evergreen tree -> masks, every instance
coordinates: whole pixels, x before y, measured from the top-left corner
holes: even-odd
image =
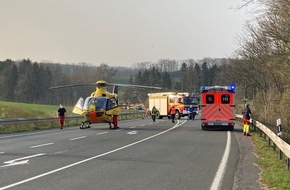
[[[186,86],[188,82],[187,71],[188,67],[187,69],[187,64],[184,62],[183,62],[180,69],[181,76],[180,78],[181,82],[180,80],[181,86],[181,90],[182,92],[186,91]]]
[[[201,85],[202,85],[201,80],[201,70],[200,66],[196,63],[195,63],[193,71],[194,78],[193,85],[194,91],[196,94],[199,93]]]
[[[202,81],[201,79],[202,86],[203,85],[205,86],[210,85],[209,70],[207,64],[207,62],[203,62],[201,68],[202,70],[201,71],[202,75],[201,73],[201,77]]]
[[[171,90],[172,86],[170,74],[168,72],[164,72],[162,73],[161,82],[161,87],[165,89],[166,90]]]
[[[1,85],[1,92],[0,97],[5,101],[14,101],[15,99],[15,88],[17,84],[18,76],[18,72],[17,67],[14,62],[13,62],[10,60],[6,60],[5,62],[1,63],[0,73],[1,73],[0,81]]]

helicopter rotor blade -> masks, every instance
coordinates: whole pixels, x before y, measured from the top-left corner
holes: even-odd
[[[49,88],[50,90],[55,89],[66,88],[70,87],[85,86],[93,86],[94,85],[95,87],[96,83],[88,83],[86,84],[78,84],[66,85],[54,86]]]
[[[115,93],[118,92],[118,86],[123,87],[134,87],[143,88],[158,89],[162,89],[161,87],[151,86],[141,85],[125,84],[108,83],[103,84],[106,86],[114,86],[113,89],[113,93],[115,90]],[[99,84],[95,83],[87,83],[85,84],[77,84],[67,85],[53,86],[49,88],[50,90],[55,89],[66,88],[70,87],[85,86],[95,86]]]
[[[140,85],[126,84],[119,84],[107,83],[107,85],[115,86],[128,87],[133,87],[144,88],[159,89],[163,89],[160,87],[152,86]]]

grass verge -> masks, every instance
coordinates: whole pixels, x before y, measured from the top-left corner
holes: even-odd
[[[256,164],[260,167],[261,171],[261,173],[260,177],[261,183],[266,185],[268,189],[283,190],[289,190],[290,188],[290,172],[287,168],[287,158],[284,156],[282,160],[279,159],[279,153],[277,148],[275,152],[273,149],[273,146],[269,146],[268,141],[261,137],[259,133],[257,132],[252,132],[252,139],[255,146],[254,148],[256,153],[258,157]]]

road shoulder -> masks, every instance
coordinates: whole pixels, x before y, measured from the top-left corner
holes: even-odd
[[[260,169],[258,167],[255,163],[257,158],[255,152],[254,154],[254,150],[251,137],[245,136],[243,135],[241,126],[237,125],[235,127],[235,136],[237,140],[239,147],[239,159],[237,165],[237,170],[235,173],[234,181],[233,190],[249,190],[253,189],[258,190],[264,190],[259,182]]]

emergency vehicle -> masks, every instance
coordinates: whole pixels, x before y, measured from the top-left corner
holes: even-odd
[[[235,91],[236,87],[233,85],[228,86],[202,86],[201,89],[201,126],[202,130],[208,129],[219,128],[229,130],[233,130],[235,123]]]
[[[168,113],[171,106],[174,106],[176,110],[176,118],[179,119],[182,117],[189,116],[190,111],[189,110],[190,106],[192,106],[194,111],[194,114],[197,114],[198,109],[199,105],[199,98],[194,96],[187,92],[175,93],[177,92],[163,92],[159,93],[152,93],[148,94],[149,100],[149,111],[151,111],[154,105],[158,110],[160,112],[158,113],[157,118],[161,119],[164,117],[168,117]]]

